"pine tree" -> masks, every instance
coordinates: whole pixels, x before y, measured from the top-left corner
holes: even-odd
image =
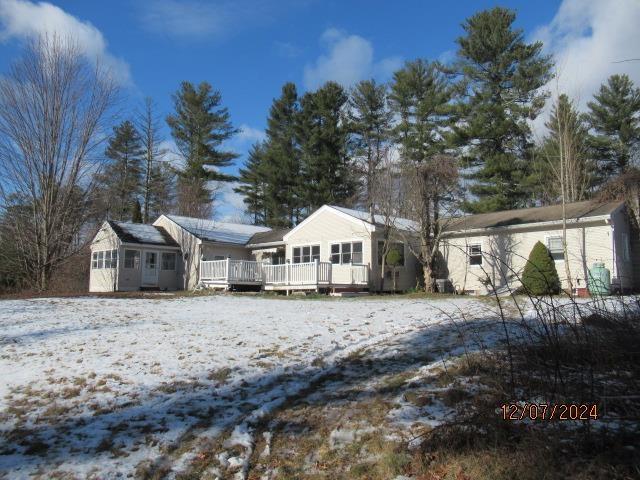
[[[554,103],[549,119],[545,124],[548,132],[534,158],[532,172],[527,180],[534,198],[545,204],[558,204],[561,200],[563,187],[560,182],[564,180],[564,196],[566,202],[575,202],[583,200],[588,196],[593,186],[596,175],[596,166],[592,160],[590,148],[591,138],[583,118],[577,110],[574,104],[566,94],[561,94]]]
[[[177,146],[185,161],[185,167],[179,172],[178,185],[178,206],[180,213],[195,216],[208,216],[211,212],[212,195],[206,183],[211,181],[226,182],[236,179],[231,175],[222,173],[220,169],[231,165],[238,154],[220,149],[222,143],[233,137],[239,131],[232,125],[227,108],[221,106],[222,99],[220,92],[213,90],[212,86],[206,82],[200,83],[196,88],[192,83],[185,81],[173,98],[175,114],[167,116],[167,122]]]
[[[132,203],[131,208],[131,221],[134,223],[143,223],[143,219],[141,206],[140,201],[136,198],[134,202]]]
[[[548,249],[542,242],[538,241],[533,247],[523,271],[521,280],[523,288],[526,292],[532,295],[542,295],[559,294],[561,287],[560,282],[554,261]]]
[[[449,131],[451,127],[451,101],[454,91],[448,79],[442,72],[439,64],[418,60],[408,63],[394,74],[390,97],[392,107],[399,118],[393,134],[399,144],[403,175],[403,203],[402,208],[407,216],[414,221],[414,231],[419,240],[416,245],[410,242],[406,244],[421,264],[426,291],[435,291],[436,262],[442,230],[442,220],[458,181],[458,171],[457,162],[446,154],[450,146]]]
[[[383,157],[387,151],[392,119],[392,115],[387,98],[387,89],[385,85],[378,84],[373,80],[365,80],[357,83],[350,95],[349,104],[349,115],[350,127],[353,135],[351,143],[353,156],[357,159],[356,165],[358,173],[361,177],[362,185],[361,199],[365,204],[370,214],[374,215],[374,198],[373,189]]]
[[[118,220],[127,220],[130,216],[130,206],[140,193],[142,166],[142,148],[140,138],[132,122],[125,121],[114,128],[114,132],[104,153],[109,160],[103,170],[96,178],[97,187],[108,217]]]
[[[296,88],[293,83],[287,83],[283,86],[281,96],[273,102],[267,123],[266,133],[267,137],[262,167],[265,182],[264,201],[267,216],[265,221],[268,226],[290,227],[296,224],[300,217],[303,205],[301,198],[301,155],[296,136],[296,127],[300,108]]]
[[[239,181],[240,185],[234,189],[235,192],[244,195],[244,202],[246,206],[246,211],[252,218],[254,224],[259,225],[266,224],[267,216],[265,204],[265,191],[266,187],[264,171],[264,160],[267,147],[265,143],[257,143],[252,146],[244,167],[239,170]]]
[[[594,95],[594,101],[588,102],[589,111],[588,116],[589,122],[595,133],[593,145],[597,153],[604,178],[602,180],[624,173],[631,163],[633,150],[640,144],[640,88],[636,88],[627,74],[610,76],[606,84],[601,85],[598,93]]]
[[[302,155],[302,173],[305,183],[304,204],[308,213],[325,204],[342,204],[354,194],[355,184],[348,155],[348,146],[349,132],[345,121],[344,108],[347,101],[347,96],[343,88],[335,82],[328,82],[316,91],[306,93],[302,98],[297,133]]]
[[[441,73],[439,64],[418,60],[408,63],[400,70],[394,74],[390,97],[392,107],[399,117],[399,121],[395,127],[394,132],[395,137],[401,147],[401,154],[404,160],[415,163],[427,161],[436,155],[444,153],[450,145],[448,141],[446,130],[450,127],[451,101],[454,92],[448,83],[447,78]]]
[[[542,55],[542,42],[526,43],[521,30],[513,28],[516,13],[504,8],[496,7],[476,14],[464,22],[465,36],[456,39],[459,46],[456,69],[461,72],[469,99],[467,103],[461,105],[461,122],[455,130],[461,146],[469,147],[467,152],[470,170],[468,177],[473,181],[469,189],[478,199],[466,205],[466,209],[475,213],[509,209],[524,206],[528,195],[523,187],[528,165],[527,156],[532,146],[528,121],[534,119],[543,107],[546,94],[539,91],[551,78],[551,64],[550,57]]]

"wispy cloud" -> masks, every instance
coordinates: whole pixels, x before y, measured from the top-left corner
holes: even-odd
[[[627,0],[564,0],[550,23],[540,27],[533,33],[532,38],[544,41],[546,51],[554,56],[558,76],[546,86],[554,96],[558,93],[566,93],[573,97],[583,109],[602,83],[611,75],[617,73],[627,73],[636,84],[640,86],[640,62],[614,63],[622,60],[639,57],[640,33],[640,2]],[[548,110],[535,121],[534,130],[539,133],[544,130],[543,124],[548,114]]]
[[[302,52],[301,48],[289,42],[276,41],[274,44],[274,48],[277,54],[282,57],[289,58],[294,58],[300,56]]]
[[[395,70],[401,66],[402,61],[400,57],[391,57],[382,59],[378,61],[374,61],[374,49],[371,42],[358,35],[350,35],[338,29],[330,28],[321,35],[321,43],[326,46],[327,52],[317,58],[315,62],[306,66],[304,70],[304,84],[307,89],[315,89],[327,81],[332,80],[348,87],[365,78],[376,77],[385,81]]]
[[[203,0],[150,0],[139,3],[140,19],[144,28],[153,33],[183,40],[200,40],[225,37],[250,27],[264,24],[272,21],[279,15],[296,7],[303,6],[307,3],[293,0],[221,0],[217,1]]]
[[[0,0],[0,41],[5,42],[12,39],[26,40],[43,35],[50,35],[55,34],[75,41],[87,57],[93,60],[99,60],[110,69],[115,78],[122,84],[127,85],[131,84],[131,78],[129,66],[124,60],[109,53],[106,40],[101,32],[89,22],[81,20],[50,3],[44,2],[36,3],[25,0]]]

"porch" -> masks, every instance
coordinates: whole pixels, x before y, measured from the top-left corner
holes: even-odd
[[[317,261],[304,263],[272,265],[254,261],[242,260],[227,259],[223,260],[205,261],[200,261],[200,282],[208,287],[229,289],[234,285],[251,285],[260,286],[265,290],[280,290],[284,291],[299,290],[313,290],[317,291],[341,288],[353,288],[364,289],[368,287],[369,277],[369,270],[368,265],[340,265]]]

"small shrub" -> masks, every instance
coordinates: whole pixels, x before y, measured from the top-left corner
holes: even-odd
[[[558,294],[560,291],[560,282],[554,261],[545,245],[538,241],[534,246],[530,254],[522,275],[522,285],[525,291],[533,295],[543,295]]]

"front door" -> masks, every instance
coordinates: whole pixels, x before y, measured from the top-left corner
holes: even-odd
[[[158,263],[158,252],[152,251],[144,251],[144,259],[142,275],[142,282],[143,286],[158,286],[158,272],[159,268]]]

